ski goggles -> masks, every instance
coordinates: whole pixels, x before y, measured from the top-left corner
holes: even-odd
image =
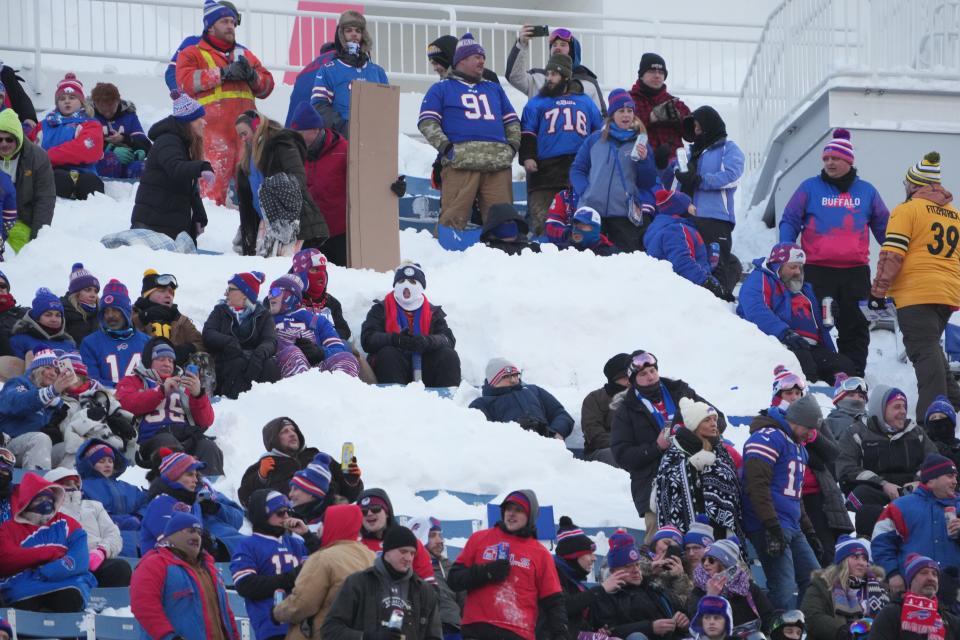
[[[631,375],[648,366],[652,366],[657,367],[657,360],[654,355],[648,352],[643,352],[632,357],[629,369]]]
[[[852,392],[857,391],[866,394],[868,393],[868,386],[864,379],[860,377],[849,377],[840,382],[840,389],[845,392]]]
[[[798,610],[788,610],[781,614],[780,619],[783,625],[801,625],[805,627],[805,617],[802,611]]]
[[[174,289],[178,288],[178,282],[175,276],[171,274],[162,274],[155,277],[155,281],[159,287],[169,287]]]
[[[799,388],[801,390],[805,390],[807,386],[805,378],[796,374],[790,373],[777,381],[776,386],[779,390],[787,390],[795,388]]]
[[[850,630],[851,635],[855,636],[862,635],[866,635],[870,633],[872,626],[873,618],[863,618],[852,623],[849,630]]]
[[[15,456],[10,450],[4,448],[0,448],[0,470],[4,470],[9,471],[13,469],[16,461]]]
[[[573,40],[573,35],[571,31],[565,28],[555,28],[550,34],[548,41],[551,43],[556,39],[560,39],[569,42]]]
[[[288,290],[280,287],[271,287],[269,290],[269,297],[279,297],[292,292]]]

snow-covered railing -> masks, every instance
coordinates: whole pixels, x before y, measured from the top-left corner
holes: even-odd
[[[749,170],[756,170],[763,164],[772,138],[788,125],[796,110],[819,93],[836,76],[868,76],[877,78],[899,76],[941,78],[960,75],[960,0],[786,0],[769,17],[742,86],[740,98],[741,136]]]
[[[471,31],[488,50],[487,66],[502,75],[520,23],[570,26],[582,43],[584,63],[595,71],[606,88],[633,84],[640,55],[646,51],[659,51],[668,61],[670,89],[677,94],[737,97],[762,25],[747,23],[661,21],[637,15],[621,16],[569,11],[542,11],[510,7],[472,6],[390,0],[361,0],[374,41],[374,58],[394,80],[429,80],[435,77],[425,56],[428,43],[444,34]],[[51,54],[166,62],[184,37],[198,32],[201,24],[201,0],[3,0],[0,4],[0,51],[31,52],[36,73],[42,68],[44,55]],[[295,3],[235,0],[243,16],[237,39],[251,48],[272,71],[297,71],[313,59],[334,28],[338,13],[294,11]],[[543,66],[547,57],[546,38],[532,40],[532,65]]]

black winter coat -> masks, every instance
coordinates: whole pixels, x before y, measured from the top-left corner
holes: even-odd
[[[275,358],[277,343],[273,318],[263,305],[257,304],[252,313],[239,325],[236,316],[225,303],[219,303],[213,310],[203,326],[202,335],[206,349],[216,359],[217,393],[232,398],[249,389],[253,382],[274,382],[279,380],[280,374]]]
[[[366,353],[373,356],[382,348],[394,345],[394,334],[386,332],[386,314],[383,300],[377,300],[371,308],[361,327],[361,346]],[[431,322],[429,328],[430,343],[427,352],[446,347],[455,348],[456,340],[452,331],[446,323],[446,315],[440,306],[431,304]],[[387,295],[393,295],[392,291]]]
[[[341,640],[360,640],[376,631],[383,630],[394,608],[389,605],[393,596],[390,582],[395,582],[388,576],[382,556],[375,561],[374,566],[352,575],[345,580],[328,613],[321,630],[322,637]],[[442,640],[443,636],[435,588],[411,572],[398,582],[406,581],[406,597],[402,599],[410,608],[406,610],[402,625],[402,635],[407,640]]]
[[[609,628],[612,636],[625,638],[632,633],[639,632],[645,634],[650,640],[672,640],[687,637],[679,628],[674,633],[663,635],[653,634],[653,621],[672,617],[675,613],[683,611],[680,605],[666,592],[651,583],[645,577],[640,586],[627,585],[613,594],[602,593],[598,597],[596,611],[598,623]]]
[[[29,312],[29,308],[15,306],[0,314],[0,356],[13,356],[9,343],[14,325]]]
[[[830,529],[836,532],[850,533],[854,531],[845,503],[845,500],[834,474],[834,466],[839,454],[839,445],[829,432],[829,429],[819,429],[817,439],[805,445],[808,455],[808,465],[817,481],[820,488],[823,509]]]
[[[620,467],[628,471],[631,477],[631,489],[637,510],[641,515],[649,511],[650,495],[663,452],[657,445],[660,428],[655,418],[638,398],[632,387],[617,396],[611,404],[613,415],[611,431],[611,448],[615,460]],[[682,397],[711,404],[700,396],[683,381],[661,378],[660,380],[670,395],[679,413],[679,402]],[[721,433],[726,429],[726,422],[723,413],[719,413],[718,425]]]
[[[597,630],[601,625],[597,622],[596,609],[598,601],[605,593],[603,586],[584,587],[581,582],[589,576],[584,576],[578,580],[578,576],[573,575],[573,571],[564,560],[555,556],[554,560],[563,593],[563,600],[567,615],[567,639],[572,640],[577,640],[580,632],[591,632]],[[539,617],[536,632],[537,640],[555,640],[548,632],[543,623],[543,616]]]
[[[31,120],[35,123],[39,122],[34,106],[29,96],[20,83],[22,80],[17,74],[16,70],[0,63],[0,81],[5,86],[6,92],[11,104],[11,108],[15,111],[21,123],[26,120]]]
[[[69,294],[60,298],[64,309],[64,323],[66,331],[73,339],[76,344],[80,345],[85,337],[99,330],[99,322],[96,312],[88,313],[78,308],[74,304],[70,299]]]
[[[313,240],[312,246],[318,246],[330,236],[326,221],[309,193],[304,163],[307,157],[307,148],[302,136],[298,132],[288,129],[282,129],[265,142],[259,164],[259,168],[264,178],[281,173],[285,173],[296,178],[300,184],[303,203],[300,220],[300,228],[297,238],[303,240]],[[253,198],[258,196],[253,194],[248,175],[242,168],[238,168],[236,175],[241,219],[245,221],[251,221],[259,218],[253,203]],[[249,228],[243,230],[245,252],[247,248]]]
[[[152,125],[148,133],[153,145],[147,159],[137,192],[131,219],[131,228],[144,228],[165,234],[174,239],[181,232],[185,231],[196,241],[195,223],[206,226],[207,218],[198,187],[198,180],[203,170],[213,170],[206,160],[193,160],[189,159],[190,139],[186,126],[170,116]]]
[[[52,165],[45,150],[24,137],[20,150],[15,179],[17,195],[18,220],[30,227],[30,239],[36,239],[39,229],[52,223],[56,200],[56,189]]]
[[[573,431],[574,421],[561,404],[553,395],[536,385],[524,384],[507,387],[492,387],[487,382],[483,386],[483,395],[470,403],[469,408],[481,410],[489,421],[500,422],[517,422],[525,429],[534,431],[544,436],[551,437],[558,433],[565,438]]]

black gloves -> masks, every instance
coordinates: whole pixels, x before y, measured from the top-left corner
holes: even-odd
[[[406,193],[407,186],[406,181],[404,175],[400,175],[395,182],[393,182],[390,186],[391,191],[399,198],[402,198]]]
[[[786,548],[786,542],[781,528],[779,524],[775,524],[767,525],[764,532],[765,552],[770,557],[775,558],[780,557],[784,552]]]
[[[672,154],[672,149],[667,143],[662,143],[654,150],[654,161],[657,169],[662,171],[662,170],[666,169],[669,164],[670,158]]]
[[[92,404],[87,410],[86,414],[88,419],[97,422],[103,422],[107,416],[107,410],[98,404]]]
[[[114,414],[106,419],[107,425],[113,433],[125,441],[135,440],[137,436],[137,431],[132,422],[123,416],[118,414]]]
[[[506,579],[510,571],[511,566],[509,560],[505,559],[501,559],[489,563],[477,566],[484,569],[484,574],[486,578],[486,582],[501,582]]]
[[[257,77],[256,71],[252,67],[249,62],[243,55],[239,55],[235,61],[221,68],[221,76],[223,80],[232,81],[243,81],[249,83],[254,82]]]
[[[811,346],[809,342],[798,334],[792,330],[788,330],[781,336],[780,341],[790,349],[799,350],[810,350]]]
[[[213,516],[221,510],[221,505],[212,499],[201,499],[199,502],[202,514],[206,516]]]
[[[824,549],[823,545],[816,533],[811,531],[812,532],[804,532],[804,535],[812,551],[819,561],[823,555]]]
[[[60,403],[53,411],[46,427],[52,428],[53,427],[58,427],[67,416],[70,408],[64,403]]]
[[[322,362],[325,356],[324,350],[315,342],[308,338],[300,338],[295,341],[295,346],[299,348],[304,354],[311,366],[314,366]]]
[[[733,297],[723,286],[717,279],[711,276],[706,279],[702,284],[703,287],[712,293],[717,297],[726,301],[734,301]]]
[[[676,179],[681,186],[681,190],[688,195],[694,193],[701,183],[702,179],[698,174],[689,171],[685,172],[680,172],[678,169],[675,174]]]
[[[413,335],[407,330],[399,334],[399,348],[405,351],[416,353],[422,353],[427,350],[428,344],[426,336],[418,335],[420,336]]]
[[[887,305],[885,298],[880,298],[870,295],[868,303],[868,308],[872,310],[877,311],[885,310]]]

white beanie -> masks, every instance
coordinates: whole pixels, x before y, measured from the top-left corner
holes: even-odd
[[[715,416],[719,414],[714,408],[706,403],[697,401],[687,398],[680,398],[679,407],[685,427],[691,431],[695,431],[702,421],[712,415]]]

